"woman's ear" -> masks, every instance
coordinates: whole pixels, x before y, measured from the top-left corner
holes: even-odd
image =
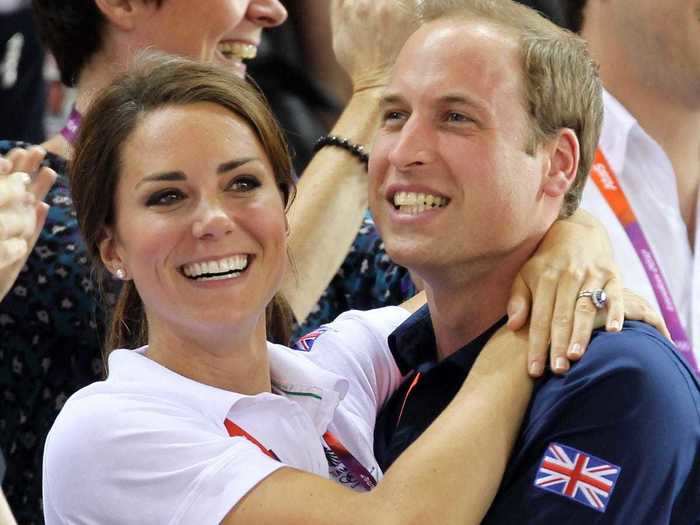
[[[149,7],[148,3],[144,0],[95,0],[96,5],[106,19],[112,24],[120,29],[127,31],[133,29],[136,23],[136,18],[141,14],[143,10]]]
[[[98,249],[101,260],[103,264],[110,273],[121,279],[125,279],[127,275],[127,270],[120,255],[115,235],[111,227],[104,227],[98,243]]]
[[[558,131],[557,135],[549,145],[550,157],[549,169],[544,178],[542,190],[545,194],[551,197],[559,197],[565,194],[573,183],[576,177],[579,163],[580,149],[578,139],[574,131],[568,128],[563,128]]]

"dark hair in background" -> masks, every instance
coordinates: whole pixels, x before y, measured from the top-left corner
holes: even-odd
[[[96,52],[100,50],[103,42],[105,19],[93,0],[32,0],[32,4],[36,27],[43,42],[51,52],[56,60],[61,76],[61,82],[68,86],[74,86],[77,82],[83,68]],[[164,0],[144,0],[148,2],[155,2],[159,8]]]
[[[559,0],[559,2],[564,19],[564,27],[574,32],[579,33],[581,30],[583,23],[584,16],[583,12],[585,8],[587,0]]]
[[[147,113],[166,106],[182,106],[202,102],[216,103],[243,120],[255,134],[269,159],[285,205],[289,204],[295,192],[288,149],[280,130],[262,95],[250,85],[230,72],[216,66],[203,64],[186,59],[151,53],[138,59],[130,72],[117,80],[99,95],[84,118],[70,170],[71,191],[80,229],[101,282],[107,277],[99,253],[99,244],[105,228],[114,222],[114,198],[120,173],[122,147],[139,123]],[[147,344],[147,325],[143,305],[133,282],[125,281],[117,301],[106,340],[106,350]],[[268,339],[287,344],[291,335],[292,310],[278,293],[267,308]]]

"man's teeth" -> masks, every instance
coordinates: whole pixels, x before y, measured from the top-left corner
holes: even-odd
[[[449,201],[447,198],[430,194],[410,192],[397,192],[394,196],[394,206],[402,212],[407,214],[416,215],[423,212],[428,209],[445,207]]]
[[[257,54],[257,48],[255,45],[236,42],[220,42],[217,47],[220,52],[228,59],[237,59],[242,60],[255,58]]]
[[[200,262],[187,264],[182,267],[184,274],[190,278],[200,280],[220,280],[239,276],[241,272],[248,266],[248,257],[245,255],[236,255],[224,259]]]

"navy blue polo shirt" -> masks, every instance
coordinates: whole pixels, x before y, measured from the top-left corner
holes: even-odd
[[[531,523],[552,524],[700,524],[700,382],[670,344],[653,328],[640,322],[626,322],[622,333],[594,332],[585,356],[563,377],[548,375],[538,381],[496,498],[482,523],[489,524]],[[449,403],[468,374],[481,349],[504,319],[442,362],[436,362],[436,345],[429,312],[425,306],[403,323],[389,338],[391,350],[406,380],[380,411],[375,432],[375,455],[384,471],[408,447]],[[477,485],[464,490],[480,490]]]

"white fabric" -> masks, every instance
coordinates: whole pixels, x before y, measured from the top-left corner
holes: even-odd
[[[604,118],[600,145],[636,215],[661,269],[692,345],[696,358],[700,363],[700,257],[694,256],[678,201],[676,181],[671,163],[664,151],[641,127],[633,116],[611,95],[604,92]],[[624,284],[658,308],[658,303],[640,260],[619,221],[594,183],[589,181],[584,191],[582,206],[602,221],[608,229],[616,259],[624,278]],[[694,247],[700,251],[700,228],[696,228]],[[700,200],[696,209],[700,225]]]
[[[242,395],[198,383],[177,374],[146,357],[147,347],[136,350],[116,350],[109,356],[109,378],[80,390],[68,400],[47,437],[43,473],[45,523],[117,524],[218,524],[242,496],[279,467],[289,466],[329,478],[329,468],[320,438],[328,428],[378,480],[381,475],[371,449],[376,411],[401,378],[386,343],[387,335],[409,316],[407,311],[394,307],[367,312],[351,312],[339,317],[316,341],[311,353],[297,351],[268,343],[273,390],[279,394]],[[223,423],[228,417],[278,456],[281,462],[272,460],[245,438],[229,437]]]

